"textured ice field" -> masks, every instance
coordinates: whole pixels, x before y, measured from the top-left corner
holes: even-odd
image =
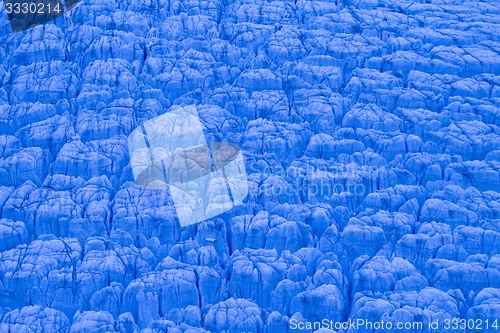
[[[500,321],[500,5],[496,0],[478,1],[441,0],[415,1],[396,0],[282,1],[183,0],[83,0],[68,16],[21,33],[11,34],[4,6],[0,5],[0,332],[22,333],[33,332],[237,332],[312,332],[292,330],[291,324],[326,319],[336,322],[359,319],[397,323],[422,322],[424,328],[396,332],[451,332],[443,327],[431,331],[427,323],[455,318]],[[181,229],[168,191],[147,190],[134,185],[126,138],[134,128],[176,106],[196,105],[208,140],[237,142],[245,157],[250,189],[245,204],[216,218]],[[362,328],[338,332],[387,332]]]

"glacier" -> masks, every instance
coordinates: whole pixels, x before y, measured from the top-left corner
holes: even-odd
[[[265,333],[302,332],[383,332],[365,327],[294,329],[292,323],[365,321],[393,323],[422,323],[422,329],[410,328],[399,332],[449,332],[442,324],[447,320],[483,321],[483,332],[498,332],[492,325],[500,317],[500,4],[494,0],[268,0],[84,0],[53,21],[13,34],[4,5],[0,5],[0,332],[111,332],[134,333],[175,332]],[[127,138],[135,128],[173,108],[195,105],[208,142],[232,142],[241,147],[248,176],[248,195],[244,203],[223,214],[194,225],[181,228],[169,190],[151,190],[135,185]],[[437,329],[430,328],[435,321],[442,323]]]

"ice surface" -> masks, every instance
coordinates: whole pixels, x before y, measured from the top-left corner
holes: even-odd
[[[86,0],[55,21],[13,34],[3,6],[0,12],[0,332],[291,332],[290,321],[361,319],[425,323],[444,318],[500,319],[500,14],[498,1],[415,0],[278,1],[206,0],[198,1]],[[135,184],[127,137],[135,128],[178,107],[196,106],[206,142],[232,142],[241,148],[248,177],[248,195],[242,204],[221,215],[187,227],[181,227],[170,191],[144,189]]]

